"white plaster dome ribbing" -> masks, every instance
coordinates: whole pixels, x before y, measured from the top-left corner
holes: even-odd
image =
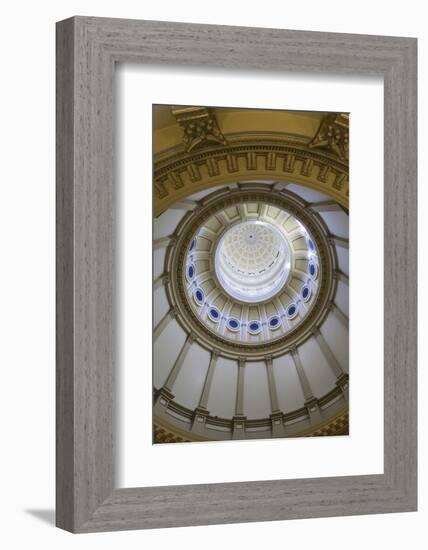
[[[284,233],[280,231],[271,223],[257,220],[241,222],[227,230],[219,242],[215,254],[215,271],[221,285],[232,297],[244,302],[261,302],[270,298],[282,288],[290,272],[290,248]]]

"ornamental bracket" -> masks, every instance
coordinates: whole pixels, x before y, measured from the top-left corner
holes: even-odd
[[[173,106],[172,113],[179,125],[183,128],[184,132],[183,141],[186,152],[189,152],[198,147],[211,143],[216,143],[226,145],[227,141],[224,136],[219,127],[215,116],[208,107],[181,107]]]
[[[349,160],[349,114],[343,113],[328,113],[322,120],[319,128],[314,138],[309,144],[309,148],[322,148],[336,155],[342,160]]]

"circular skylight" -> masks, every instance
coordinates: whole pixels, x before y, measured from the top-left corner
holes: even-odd
[[[276,294],[284,285],[290,272],[290,249],[285,235],[272,224],[265,221],[244,221],[229,228],[219,241],[215,256],[215,271],[218,279],[223,288],[234,298],[241,301],[250,303],[261,302],[267,300]]]

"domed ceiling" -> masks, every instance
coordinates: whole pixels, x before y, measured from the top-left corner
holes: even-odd
[[[282,288],[290,273],[290,249],[287,239],[271,220],[261,218],[257,220],[245,219],[252,205],[243,203],[241,207],[244,212],[243,221],[225,230],[220,242],[216,243],[215,264],[215,273],[221,285],[228,293],[232,297],[244,302],[255,303],[263,301],[274,296]],[[257,210],[261,207],[256,204]]]
[[[234,181],[192,193],[178,200],[154,221],[154,431],[155,442],[165,442],[336,434],[347,433],[348,411],[348,211],[329,196],[295,182],[262,179]]]
[[[192,241],[186,261],[187,293],[188,299],[199,318],[212,330],[227,339],[244,342],[255,342],[269,340],[287,332],[293,325],[292,319],[304,318],[318,290],[317,275],[318,260],[313,242],[302,224],[286,211],[274,207],[262,208],[263,204],[242,202],[239,207],[229,207],[229,213],[224,209],[215,214],[199,230]],[[255,219],[250,213],[252,208],[255,212],[266,212]]]
[[[328,244],[322,220],[305,210],[304,204],[297,195],[285,191],[275,196],[260,183],[245,183],[237,191],[226,188],[208,195],[199,202],[199,206],[178,225],[174,244],[168,257],[168,270],[173,273],[169,290],[170,301],[177,305],[186,326],[209,345],[220,346],[224,353],[235,357],[239,354],[265,355],[267,347],[274,356],[287,346],[306,336],[305,328],[311,324],[332,292],[333,284],[331,274],[336,258]]]

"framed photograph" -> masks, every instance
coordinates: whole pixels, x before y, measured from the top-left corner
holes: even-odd
[[[57,525],[73,533],[409,511],[417,508],[416,334],[416,40],[411,38],[353,35],[144,21],[76,17],[57,23]]]
[[[153,314],[154,320],[153,389],[154,443],[237,440],[349,434],[348,315],[349,251],[349,113],[158,105],[153,105],[154,183],[154,271]]]

